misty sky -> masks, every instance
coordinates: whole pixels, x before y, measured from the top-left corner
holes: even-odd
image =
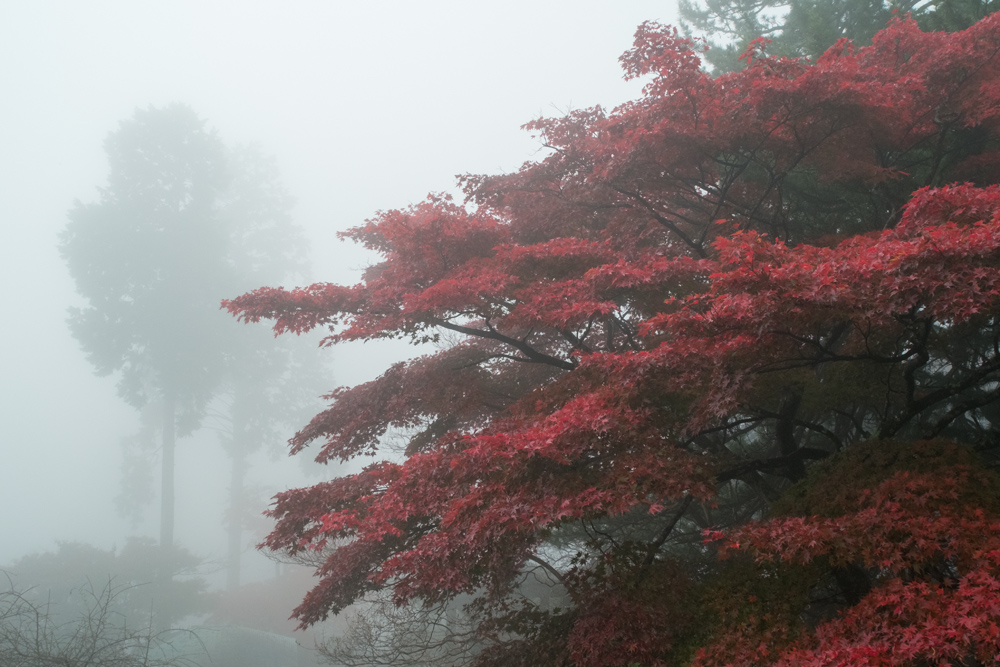
[[[352,283],[368,258],[334,236],[376,212],[421,200],[429,192],[453,189],[455,174],[508,171],[541,154],[538,143],[518,127],[529,120],[599,103],[609,108],[638,94],[640,83],[623,83],[617,60],[642,20],[673,21],[674,0],[446,2],[437,0],[398,2],[175,0],[169,2],[10,0],[0,6],[0,243],[4,311],[0,429],[0,566],[29,551],[54,548],[56,540],[82,540],[106,549],[131,532],[112,507],[120,476],[119,439],[136,428],[137,415],[116,397],[113,378],[96,378],[65,325],[67,307],[81,303],[55,247],[73,200],[94,201],[108,171],[101,143],[137,107],[187,103],[229,144],[255,142],[277,158],[285,185],[298,202],[294,215],[312,242],[314,279]],[[179,441],[177,540],[203,556],[221,556],[225,542],[220,520],[228,476],[226,462],[210,434]],[[406,349],[366,345],[338,353],[330,388],[372,377]],[[279,460],[253,472],[251,478],[276,486],[293,467]],[[156,536],[155,508],[136,532]]]

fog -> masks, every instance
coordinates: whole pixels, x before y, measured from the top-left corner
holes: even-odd
[[[433,192],[454,190],[455,174],[508,171],[542,154],[539,144],[519,127],[530,119],[599,104],[610,107],[638,95],[639,82],[623,83],[617,60],[642,20],[672,21],[674,2],[630,1],[385,2],[295,1],[56,2],[6,2],[0,12],[0,194],[4,319],[0,483],[0,566],[67,541],[85,542],[100,549],[123,548],[129,536],[156,537],[158,513],[154,501],[133,527],[113,505],[122,485],[121,438],[137,431],[140,415],[116,396],[115,377],[97,377],[66,325],[68,307],[84,305],[56,248],[74,200],[95,202],[109,172],[102,141],[137,109],[180,102],[191,106],[228,145],[254,143],[276,159],[284,185],[296,200],[293,216],[309,237],[313,280],[353,283],[370,258],[336,238],[337,232],[358,224],[378,210],[406,206]],[[225,557],[226,537],[222,522],[229,479],[227,460],[211,430],[178,440],[176,542],[210,563]],[[413,352],[404,345],[368,345],[330,352],[332,363],[327,389],[375,377],[391,361]],[[275,490],[313,481],[277,442],[255,458],[248,478],[263,502]],[[274,564],[250,552],[261,535],[245,534],[244,582],[262,581],[274,575]],[[224,585],[220,567],[203,569],[212,588]]]

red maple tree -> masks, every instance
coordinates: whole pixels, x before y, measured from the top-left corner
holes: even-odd
[[[270,514],[278,523],[264,545],[277,551],[320,553],[319,582],[294,613],[307,626],[374,592],[390,589],[399,604],[442,604],[463,593],[479,619],[480,665],[764,665],[898,665],[995,663],[1000,652],[1000,489],[991,467],[1000,421],[1000,14],[959,33],[922,33],[911,20],[898,19],[863,49],[841,41],[815,62],[768,57],[765,43],[752,44],[743,71],[712,78],[699,69],[699,44],[655,23],[644,23],[622,61],[628,77],[649,77],[642,97],[607,113],[598,108],[528,123],[552,151],[513,174],[463,177],[464,206],[438,195],[407,209],[386,212],[343,235],[383,255],[356,286],[320,284],[293,290],[262,288],[224,304],[243,321],[274,319],[276,333],[328,328],[327,343],[391,337],[450,342],[438,351],[394,366],[373,382],[332,392],[330,406],[293,438],[293,453],[318,442],[321,462],[375,455],[363,472],[278,495]],[[549,606],[523,592],[527,575],[546,576],[563,601]],[[380,444],[388,432],[406,435],[406,453],[380,460]]]

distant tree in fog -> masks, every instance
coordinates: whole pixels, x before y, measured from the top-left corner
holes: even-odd
[[[88,307],[70,309],[69,327],[99,374],[120,373],[119,396],[137,408],[154,399],[162,404],[162,473],[160,543],[165,546],[172,545],[174,516],[173,481],[175,436],[189,433],[200,423],[203,411],[221,381],[226,324],[218,315],[217,299],[234,281],[226,255],[229,232],[224,218],[219,215],[218,202],[229,182],[225,147],[188,106],[176,105],[138,110],[105,140],[105,149],[110,165],[108,184],[95,204],[76,202],[60,240],[60,250],[81,295],[89,302]]]
[[[249,456],[267,447],[284,443],[296,428],[309,421],[309,410],[318,407],[318,396],[323,393],[321,379],[327,367],[325,360],[317,358],[318,347],[306,340],[275,341],[268,332],[247,327],[234,340],[226,355],[231,363],[220,393],[210,406],[206,426],[214,429],[230,462],[230,490],[225,519],[227,530],[227,588],[231,590],[239,586],[245,527],[263,512],[264,506],[247,487],[246,477],[250,467]]]
[[[254,508],[245,488],[250,455],[267,446],[284,442],[295,428],[308,420],[325,385],[322,381],[307,379],[325,373],[326,364],[314,342],[298,338],[277,346],[270,333],[242,327],[229,333],[224,354],[226,371],[215,401],[209,406],[210,420],[231,463],[229,503],[226,513],[227,541],[227,588],[234,589],[240,585],[241,556],[244,547],[243,528],[251,512],[258,515],[264,507]],[[306,241],[291,217],[292,199],[282,186],[276,164],[253,146],[241,146],[228,151],[232,180],[221,201],[221,213],[232,231],[230,238],[230,260],[238,272],[241,288],[252,289],[273,280],[302,277],[305,271]]]
[[[285,413],[288,398],[277,399],[273,386],[291,360],[287,349],[275,348],[269,340],[236,326],[218,309],[221,298],[301,273],[306,241],[290,217],[292,201],[280,183],[275,164],[254,147],[227,148],[190,107],[178,104],[140,109],[108,136],[104,146],[111,166],[108,182],[96,203],[76,202],[60,240],[60,250],[87,306],[70,310],[69,327],[99,374],[119,373],[118,394],[133,407],[159,406],[158,417],[146,412],[144,429],[156,423],[162,454],[160,544],[168,548],[174,541],[174,440],[200,427],[209,408],[226,411],[231,428],[222,441],[233,462],[231,503],[241,498],[247,454],[275,435],[273,426]],[[231,543],[239,546],[239,522],[230,527]]]

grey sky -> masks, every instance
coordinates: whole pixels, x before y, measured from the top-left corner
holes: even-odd
[[[4,311],[0,429],[0,565],[28,551],[51,548],[57,540],[83,540],[106,548],[129,532],[112,508],[119,472],[118,439],[135,428],[136,415],[115,397],[113,378],[96,378],[65,327],[66,308],[78,301],[55,247],[74,199],[93,201],[106,172],[103,138],[136,108],[178,102],[190,104],[228,143],[255,142],[277,158],[285,183],[298,202],[295,215],[311,239],[316,280],[349,281],[367,258],[335,238],[335,232],[360,223],[378,209],[397,208],[453,186],[456,173],[510,171],[538,154],[539,145],[518,127],[532,118],[599,103],[610,107],[638,94],[639,84],[623,84],[617,60],[642,20],[672,21],[675,11],[673,0],[448,2],[232,1],[174,0],[170,2],[10,0],[0,8],[0,262]],[[178,540],[208,556],[222,551],[221,504],[226,485],[225,462],[209,435],[180,443],[178,455]],[[331,387],[376,375],[401,350],[368,346],[340,354]],[[218,544],[198,541],[217,532]]]

